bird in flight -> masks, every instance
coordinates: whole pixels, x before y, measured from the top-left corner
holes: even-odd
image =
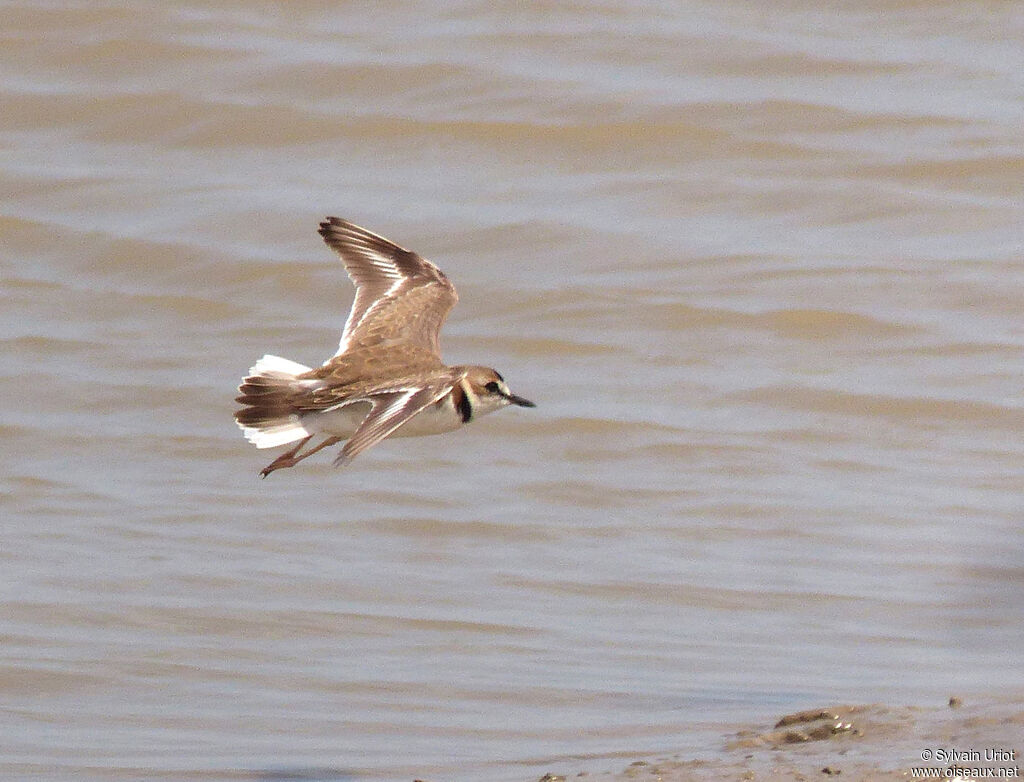
[[[536,407],[533,403],[512,393],[499,373],[488,367],[471,365],[445,366],[440,356],[439,331],[459,296],[445,274],[428,260],[344,219],[329,217],[319,225],[319,233],[340,258],[357,290],[336,354],[316,369],[273,355],[263,355],[243,378],[236,401],[242,405],[233,416],[247,439],[260,449],[295,444],[261,471],[262,478],[276,470],[292,466],[320,450],[346,440],[333,463],[340,467],[388,436],[421,436],[452,431],[482,416],[509,405]]]

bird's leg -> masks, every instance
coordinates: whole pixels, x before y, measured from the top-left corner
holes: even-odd
[[[260,475],[264,478],[272,472],[281,468],[291,467],[322,449],[335,444],[343,439],[342,437],[330,437],[326,439],[318,445],[302,455],[298,455],[299,451],[312,439],[313,435],[310,436],[300,441],[296,447],[278,457],[277,459],[261,471]]]
[[[293,466],[298,460],[294,459],[298,451],[314,436],[310,435],[303,439],[292,449],[280,455],[269,465],[260,472],[260,476],[264,478],[276,469]]]

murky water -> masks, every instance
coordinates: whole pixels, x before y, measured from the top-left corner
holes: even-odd
[[[0,5],[0,238],[2,281],[0,644],[0,774],[57,778],[521,780],[634,752],[715,752],[724,723],[837,700],[922,703],[1019,684],[1024,645],[1024,320],[1024,14],[1017,3],[860,3],[840,11],[817,3],[404,4],[8,2]],[[339,473],[326,456],[259,481],[273,454],[250,448],[231,422],[236,382],[264,351],[314,365],[332,353],[352,295],[347,279],[314,230],[325,214],[345,216],[435,260],[457,284],[462,298],[445,331],[446,359],[494,365],[538,409],[504,411],[446,437],[386,441]]]

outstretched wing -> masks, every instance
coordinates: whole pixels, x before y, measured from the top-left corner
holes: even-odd
[[[334,464],[339,467],[347,465],[360,453],[371,447],[385,438],[425,408],[439,399],[450,390],[450,385],[438,384],[425,387],[413,387],[376,394],[369,398],[372,405],[370,411],[336,458]]]
[[[343,331],[337,356],[355,347],[369,347],[383,343],[407,342],[440,356],[439,332],[448,314],[458,299],[454,286],[436,266],[416,253],[406,250],[384,238],[340,218],[328,217],[318,228],[326,243],[339,255],[356,288],[356,296]]]

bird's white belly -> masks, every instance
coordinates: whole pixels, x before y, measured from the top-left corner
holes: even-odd
[[[324,412],[316,412],[303,414],[300,419],[303,427],[310,434],[341,437],[347,439],[352,435],[370,410],[370,403],[358,403]]]
[[[429,406],[397,429],[391,436],[393,437],[424,436],[449,432],[459,428],[463,425],[461,417],[454,408],[448,395],[440,401]]]
[[[312,434],[341,437],[346,439],[352,436],[370,410],[370,403],[361,402],[325,412],[307,413],[301,417],[301,422],[306,431]],[[390,437],[423,436],[448,432],[459,428],[463,423],[460,415],[454,408],[450,394],[423,410],[398,428]]]

